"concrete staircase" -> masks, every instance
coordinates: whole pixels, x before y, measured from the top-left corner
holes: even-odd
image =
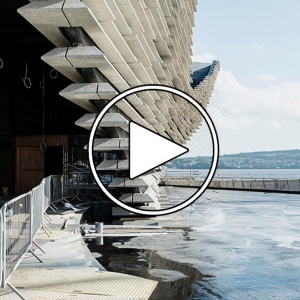
[[[192,31],[197,0],[166,0],[162,1],[144,0],[137,1],[127,0],[44,0],[32,2],[17,11],[57,47],[42,56],[42,60],[74,82],[59,94],[88,112],[75,123],[89,131],[97,114],[117,94],[131,87],[147,84],[162,84],[177,88],[193,96],[203,107],[207,106],[219,68],[219,62],[215,61],[203,71],[201,81],[191,79]],[[108,186],[111,191],[115,190],[121,201],[132,206],[160,208],[158,186],[160,179],[160,170],[156,169],[143,176],[132,180],[128,179],[128,125],[131,120],[177,143],[184,144],[201,124],[202,118],[193,106],[177,96],[156,91],[132,95],[118,102],[105,116],[100,123],[94,143],[94,151],[115,154],[115,159],[103,162],[96,167],[99,175],[114,172],[115,178]]]

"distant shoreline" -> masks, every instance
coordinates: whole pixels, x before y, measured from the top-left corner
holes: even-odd
[[[295,150],[271,151],[260,152],[240,153],[238,154],[224,155],[219,156],[218,169],[300,169],[300,150]],[[167,168],[180,169],[209,169],[211,165],[211,156],[199,156],[195,157],[179,158],[175,159],[166,164]]]

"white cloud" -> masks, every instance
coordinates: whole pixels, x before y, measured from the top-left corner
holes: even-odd
[[[266,73],[261,73],[263,74],[260,74],[256,76],[255,75],[255,79],[262,81],[276,81],[277,79],[276,77],[270,74]]]
[[[195,55],[192,57],[192,61],[196,62],[209,63],[210,63],[217,58],[216,57],[213,53],[206,51],[208,52],[202,53],[204,54]]]
[[[259,44],[252,44],[251,46],[256,49],[261,51],[265,49],[265,45]]]
[[[264,124],[267,128],[268,129],[275,131],[280,131],[284,130],[280,123],[276,121],[272,120],[266,120],[265,119]]]
[[[300,82],[298,83],[282,82],[278,84],[273,84],[269,87],[264,89],[254,88],[249,88],[239,83],[233,75],[229,72],[221,69],[218,75],[216,85],[216,89],[220,96],[220,104],[222,107],[224,113],[233,117],[237,116],[250,116],[254,118],[263,115],[264,117],[269,116],[273,118],[283,117],[288,118],[300,118]]]
[[[300,148],[300,140],[298,137],[300,134],[300,83],[282,82],[277,84],[273,84],[268,87],[263,89],[247,87],[238,82],[236,78],[229,72],[221,69],[219,73],[215,87],[216,93],[218,96],[218,126],[222,153],[236,153],[246,151],[289,149]],[[210,102],[213,103],[214,99]]]

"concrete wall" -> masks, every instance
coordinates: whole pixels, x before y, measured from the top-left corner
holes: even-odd
[[[209,186],[211,188],[233,189],[250,190],[274,191],[289,192],[296,192],[300,193],[300,179],[231,179],[229,180],[213,180]],[[180,180],[169,180],[162,183],[171,186],[182,186],[199,187],[203,184],[203,180],[197,181],[195,180],[184,179]]]

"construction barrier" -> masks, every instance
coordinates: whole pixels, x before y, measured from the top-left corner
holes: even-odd
[[[31,240],[33,240],[43,224],[43,217],[45,209],[44,208],[44,204],[45,184],[43,181],[40,185],[32,189],[32,196],[31,215],[31,219],[32,217],[31,224]]]
[[[50,185],[50,203],[53,203],[59,201],[64,198],[63,195],[63,188],[62,175],[53,175],[51,176]]]
[[[18,266],[23,256],[29,249],[32,243],[31,236],[31,229],[32,223],[31,219],[32,213],[32,191],[13,199],[3,205],[1,209],[3,220],[2,218],[3,233],[1,238],[2,264],[2,287],[4,288],[9,280],[9,278]]]
[[[67,182],[62,180],[65,178],[61,175],[54,175],[44,178],[40,184],[29,192],[19,196],[5,203],[0,210],[0,286],[3,288],[9,284],[9,278],[18,267],[23,257],[30,249],[35,237],[43,225],[44,214],[50,205],[62,201],[67,197],[71,197],[78,196],[81,189],[95,189],[96,185],[90,177],[92,174],[80,173],[67,178]]]
[[[75,169],[73,172],[67,173],[66,172],[63,176],[62,184],[63,182],[63,194],[64,198],[77,198],[80,200],[81,198],[86,199],[87,194],[88,195],[92,195],[100,193],[99,192],[99,188],[96,182],[92,173],[88,170]]]
[[[44,210],[45,212],[50,205],[51,203],[51,181],[53,176],[49,176],[45,178],[44,178],[42,182],[44,182],[45,186],[44,187]]]
[[[61,175],[55,175],[44,178],[40,184],[29,192],[19,196],[5,203],[0,210],[0,286],[3,288],[9,284],[9,278],[18,267],[23,257],[30,249],[35,237],[43,225],[44,213],[50,205],[53,200],[62,200],[62,188]]]

